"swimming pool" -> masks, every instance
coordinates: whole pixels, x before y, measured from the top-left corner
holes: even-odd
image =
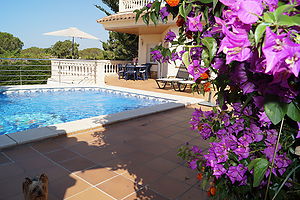
[[[168,100],[156,98],[149,96],[135,94],[98,88],[70,88],[68,89],[46,89],[24,90],[5,91],[0,93],[0,135],[51,125],[73,121],[96,116],[111,114],[164,103]]]

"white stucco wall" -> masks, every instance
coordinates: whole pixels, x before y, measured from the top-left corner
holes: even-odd
[[[150,48],[163,43],[164,47],[168,48],[168,47],[172,46],[168,43],[164,43],[164,39],[166,34],[169,30],[172,30],[177,36],[179,30],[177,26],[173,25],[168,29],[161,34],[143,34],[139,36],[139,46],[138,57],[139,63],[145,63],[150,62],[150,58],[149,51]],[[181,62],[177,61],[175,65],[174,62],[155,65],[152,66],[151,71],[155,71],[158,72],[158,76],[161,77],[176,76],[178,69],[179,66]]]

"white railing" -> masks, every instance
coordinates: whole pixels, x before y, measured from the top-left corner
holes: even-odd
[[[151,0],[119,0],[119,12],[123,12],[132,11],[136,9],[139,9],[145,6],[149,3],[153,1]]]
[[[51,76],[48,81],[48,84],[62,83],[71,84],[99,85],[104,84],[104,79],[105,75],[113,74],[117,74],[117,64],[125,64],[130,62],[128,61],[121,61],[99,60],[51,60]]]

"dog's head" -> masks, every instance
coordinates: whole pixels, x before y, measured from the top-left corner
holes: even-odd
[[[25,178],[25,180],[23,183],[23,191],[25,199],[26,200],[47,200],[48,198],[48,178],[45,174],[41,174],[40,177],[32,179],[28,178]]]

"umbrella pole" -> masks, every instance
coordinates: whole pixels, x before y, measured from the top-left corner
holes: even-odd
[[[72,40],[72,59],[74,59],[74,49],[75,37],[73,37]]]

